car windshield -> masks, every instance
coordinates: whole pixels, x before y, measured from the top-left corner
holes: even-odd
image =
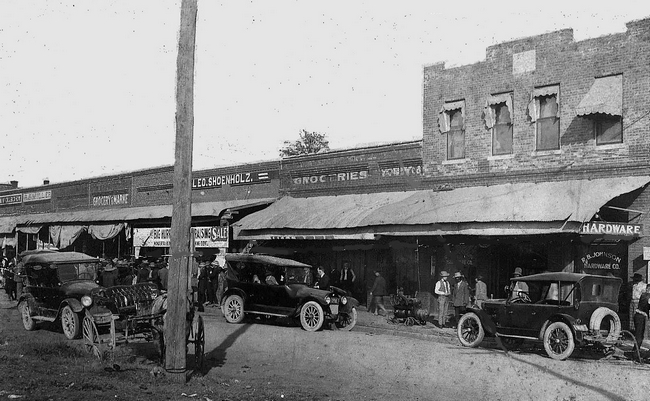
[[[61,264],[57,266],[58,277],[61,282],[65,282],[73,280],[96,280],[97,264],[95,263],[83,263],[79,263]]]
[[[311,269],[307,267],[304,268],[300,267],[286,267],[286,284],[304,284],[311,285],[313,280]]]

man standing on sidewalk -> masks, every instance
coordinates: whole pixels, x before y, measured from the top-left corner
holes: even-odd
[[[449,277],[449,273],[445,271],[441,271],[440,275],[441,279],[436,283],[435,288],[435,293],[438,297],[438,323],[441,328],[445,327],[447,315],[448,310],[449,298],[451,294],[451,288],[446,278]]]
[[[386,287],[386,283],[385,279],[381,276],[379,271],[376,269],[375,274],[376,277],[372,289],[370,290],[370,294],[373,298],[375,305],[374,315],[378,315],[378,309],[381,309],[384,313],[385,317],[388,313],[383,303],[383,297],[387,294]]]

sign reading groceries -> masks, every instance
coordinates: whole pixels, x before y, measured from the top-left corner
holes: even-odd
[[[642,224],[612,223],[614,222],[586,222],[581,226],[580,234],[587,235],[608,235],[623,236],[636,237],[642,235]]]
[[[228,248],[228,226],[209,226],[207,227],[192,227],[192,231],[194,235],[194,244],[196,248]],[[171,247],[170,242],[171,228],[135,228],[133,235],[133,247]]]

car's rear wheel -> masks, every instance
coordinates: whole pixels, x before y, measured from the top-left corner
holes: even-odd
[[[28,301],[24,300],[18,306],[19,311],[20,311],[23,324],[25,330],[30,331],[35,330],[36,326],[36,322],[32,319]]]
[[[356,325],[357,317],[357,313],[356,308],[352,308],[351,313],[339,313],[339,317],[335,324],[337,328],[342,330],[349,331]]]
[[[545,350],[549,357],[558,360],[565,360],[571,355],[575,347],[575,343],[572,331],[571,330],[568,325],[563,322],[553,322],[545,329],[543,340]]]
[[[478,316],[475,313],[469,312],[461,316],[457,325],[457,336],[462,345],[466,347],[477,347],[483,340],[485,333]]]
[[[244,302],[242,297],[238,295],[229,295],[226,299],[223,309],[224,316],[227,322],[232,323],[241,323],[244,318]]]
[[[312,332],[319,330],[322,326],[324,322],[324,313],[321,305],[314,301],[309,301],[302,306],[300,314],[300,318],[301,324],[304,330]]]
[[[70,306],[65,306],[61,314],[61,324],[64,335],[70,340],[78,338],[80,336],[81,330],[80,319],[78,314],[74,312]]]

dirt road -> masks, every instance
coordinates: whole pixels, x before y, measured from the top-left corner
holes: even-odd
[[[119,347],[114,361],[99,362],[81,352],[81,341],[67,341],[54,325],[32,332],[25,332],[15,308],[0,293],[0,401],[12,395],[29,400],[150,400],[342,400],[644,400],[650,398],[649,366],[625,360],[597,360],[585,353],[563,362],[548,359],[540,347],[532,346],[520,352],[505,353],[493,347],[470,349],[460,347],[452,337],[440,337],[434,341],[368,333],[357,330],[350,332],[324,330],[316,333],[305,332],[300,327],[279,323],[230,325],[213,310],[205,316],[207,366],[202,375],[193,377],[187,384],[171,383],[155,364],[155,345],[147,343]],[[119,372],[111,368],[116,361],[122,367]]]

